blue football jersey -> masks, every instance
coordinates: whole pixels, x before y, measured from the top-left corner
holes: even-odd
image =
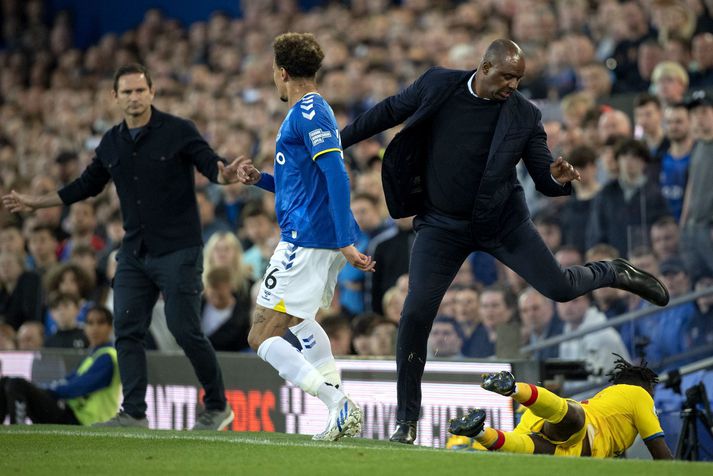
[[[288,111],[277,136],[274,166],[276,216],[282,233],[282,240],[304,247],[334,249],[353,244],[356,240],[357,225],[349,209],[348,230],[337,230],[330,212],[330,203],[325,176],[315,161],[323,154],[334,152],[342,153],[341,143],[337,123],[331,108],[325,100],[317,93],[308,93]],[[341,166],[344,171],[344,186],[349,188],[348,176],[342,159]]]

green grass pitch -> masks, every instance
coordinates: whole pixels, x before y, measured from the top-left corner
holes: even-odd
[[[82,428],[60,426],[36,425],[30,426],[0,427],[0,476],[19,475],[163,475],[173,474],[206,475],[402,475],[407,476],[426,475],[521,476],[539,475],[556,476],[680,475],[684,476],[713,475],[713,463],[660,462],[633,460],[602,460],[439,450],[406,446],[373,440],[347,439],[334,443],[314,442],[307,436],[275,433],[197,433],[189,432]]]

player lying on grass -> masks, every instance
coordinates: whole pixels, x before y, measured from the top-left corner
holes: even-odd
[[[506,371],[484,374],[481,386],[487,390],[512,398],[527,408],[515,430],[511,432],[505,432],[485,426],[486,412],[477,408],[460,418],[451,420],[449,430],[452,434],[473,437],[488,450],[521,453],[578,456],[609,457],[620,455],[634,443],[637,433],[641,435],[653,459],[672,459],[672,455],[663,438],[664,434],[654,408],[653,392],[659,377],[645,363],[641,366],[634,366],[618,355],[614,370],[608,374],[612,385],[599,392],[591,399],[580,402],[562,398],[543,388],[528,383],[516,382],[513,375]]]

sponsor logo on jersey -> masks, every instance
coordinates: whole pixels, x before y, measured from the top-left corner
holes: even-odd
[[[325,139],[333,137],[330,131],[325,131],[319,128],[312,131],[308,134],[311,141],[313,147],[323,143]]]

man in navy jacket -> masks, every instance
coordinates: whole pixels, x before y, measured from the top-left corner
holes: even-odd
[[[557,301],[566,301],[600,287],[612,286],[632,291],[657,304],[666,305],[669,296],[664,286],[652,276],[634,268],[624,260],[588,263],[584,266],[560,267],[531,222],[521,185],[517,182],[515,166],[522,158],[540,193],[550,196],[568,195],[571,191],[570,182],[579,178],[578,172],[561,157],[554,161],[548,148],[539,110],[516,91],[525,71],[525,61],[521,50],[513,41],[500,39],[490,44],[476,72],[432,68],[402,92],[381,102],[358,117],[340,133],[344,148],[405,121],[405,126],[386,149],[382,171],[382,178],[389,211],[394,218],[416,215],[414,225],[417,235],[411,255],[410,284],[399,330],[397,346],[398,392],[397,428],[390,440],[405,443],[414,443],[421,402],[420,384],[425,363],[427,339],[441,299],[464,260],[474,250],[486,251],[514,270],[542,294]]]
[[[78,178],[57,191],[37,196],[12,192],[2,197],[3,205],[12,212],[31,212],[37,209],[70,204],[98,195],[112,179],[119,199],[125,234],[117,256],[117,268],[113,284],[115,320],[114,325],[123,396],[122,409],[115,417],[104,423],[108,426],[131,427],[147,427],[146,410],[147,367],[145,349],[145,339],[154,306],[160,293],[165,297],[167,326],[190,361],[205,391],[203,402],[205,407],[193,428],[197,430],[223,430],[235,417],[226,399],[222,374],[214,350],[200,328],[200,303],[202,264],[202,235],[195,190],[195,169],[214,183],[226,184],[237,182],[238,159],[229,164],[215,153],[190,121],[160,111],[152,106],[155,92],[149,71],[141,64],[128,64],[117,69],[114,76],[113,97],[123,116],[123,121],[106,132],[95,151],[96,155]]]

